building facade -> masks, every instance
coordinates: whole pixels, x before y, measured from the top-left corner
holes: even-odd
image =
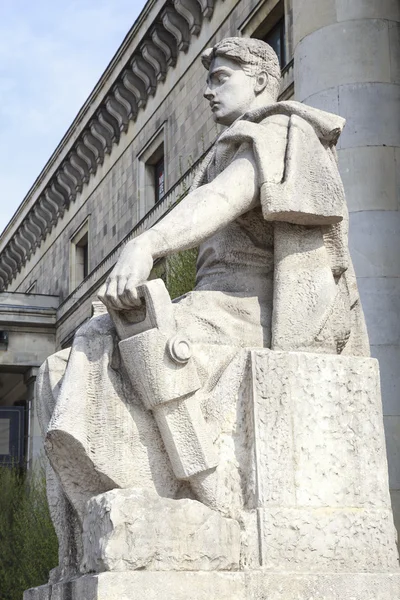
[[[158,221],[187,191],[200,162],[221,130],[213,121],[207,102],[203,97],[205,72],[199,58],[203,50],[226,36],[251,36],[266,40],[276,49],[281,62],[283,77],[281,99],[293,99],[345,116],[347,124],[338,146],[339,163],[350,209],[350,244],[374,356],[380,360],[390,479],[395,518],[400,521],[400,104],[400,2],[394,0],[149,0],[94,90],[0,238],[0,459],[31,462],[41,449],[33,392],[36,370],[48,355],[71,344],[75,330],[91,316],[91,305],[125,243]]]

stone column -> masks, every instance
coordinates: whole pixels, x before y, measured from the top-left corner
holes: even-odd
[[[400,525],[400,400],[400,101],[400,0],[293,0],[295,60],[295,89],[296,99],[312,106],[336,113],[346,118],[347,123],[338,147],[340,168],[346,191],[350,213],[350,245],[370,338],[372,355],[380,360],[382,388],[392,501],[398,529]]]
[[[28,429],[27,452],[27,468],[32,469],[36,460],[40,457],[41,453],[44,452],[43,447],[43,443],[36,409],[35,396],[35,386],[38,369],[37,367],[31,367],[24,375],[24,381],[27,388],[27,403],[29,408],[28,415]]]

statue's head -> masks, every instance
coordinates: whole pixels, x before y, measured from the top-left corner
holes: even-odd
[[[225,125],[229,125],[246,112],[252,109],[275,102],[278,97],[281,78],[281,71],[277,55],[267,43],[257,39],[232,37],[224,39],[211,48],[207,49],[202,55],[202,63],[208,69],[207,86],[204,95],[210,103],[215,121]]]

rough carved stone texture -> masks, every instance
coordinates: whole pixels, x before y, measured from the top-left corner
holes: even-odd
[[[211,394],[203,398],[202,411],[219,457],[219,464],[213,474],[213,484],[218,506],[232,510],[241,526],[193,500],[158,498],[155,491],[116,490],[100,495],[89,502],[90,511],[84,518],[84,541],[86,553],[86,570],[123,569],[118,579],[82,577],[70,584],[71,598],[113,599],[108,582],[114,581],[122,599],[126,593],[142,598],[140,590],[147,592],[146,576],[136,571],[134,580],[126,570],[139,568],[152,572],[153,587],[146,599],[167,593],[168,585],[180,586],[171,597],[175,600],[198,592],[198,599],[242,598],[248,600],[299,600],[398,599],[398,573],[395,534],[387,493],[387,479],[377,363],[376,359],[302,353],[272,352],[265,349],[243,351],[231,362]],[[187,554],[179,559],[179,553],[192,531],[199,532],[198,523],[208,523]],[[178,568],[190,568],[194,569],[190,576],[202,582],[193,593],[188,579],[176,580]],[[226,573],[216,580],[215,573],[203,574],[194,571],[212,567],[238,570],[239,577]],[[53,586],[52,598],[66,599],[67,587]],[[26,600],[42,600],[43,591],[27,593]],[[164,581],[154,569],[169,569]],[[231,555],[226,548],[230,534],[232,540]],[[313,484],[312,473],[318,477],[319,485]],[[252,575],[247,580],[243,573],[250,570]],[[210,543],[212,552],[202,554]],[[332,474],[332,487],[326,482]]]
[[[260,513],[260,541],[263,567],[274,570],[333,571],[397,571],[398,561],[388,487],[387,467],[380,397],[378,364],[375,359],[321,355],[306,353],[284,353],[253,350],[251,354],[253,385],[254,435],[254,455],[256,474],[256,500]]]
[[[263,568],[274,571],[329,572],[396,572],[398,568],[398,560],[395,542],[395,531],[391,509],[379,510],[350,508],[346,509],[327,508],[280,508],[260,509],[260,535]]]
[[[261,476],[258,480],[258,496],[260,504],[280,506],[390,507],[386,457],[380,396],[378,362],[374,359],[326,356],[307,353],[289,353],[252,351],[254,395],[254,420],[257,433],[256,461]]]
[[[97,575],[88,575],[67,583],[41,587],[26,591],[23,600],[67,600],[71,598],[82,600],[243,600],[398,600],[400,596],[400,576],[387,574],[327,574],[265,573],[261,571],[244,572],[144,572],[104,573]]]
[[[125,489],[127,490],[114,490],[98,496],[89,501],[83,527],[84,552],[83,563],[83,572],[121,571],[145,569],[154,571],[183,570],[193,571],[234,570],[239,569],[240,545],[240,529],[237,521],[225,518],[198,502],[189,499],[173,500],[161,497],[146,490]]]

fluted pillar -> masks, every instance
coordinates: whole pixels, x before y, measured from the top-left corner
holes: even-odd
[[[392,501],[398,528],[400,524],[400,210],[400,0],[293,0],[295,59],[295,89],[296,99],[312,106],[334,112],[346,118],[347,122],[338,147],[340,167],[347,195],[350,213],[350,248],[354,263],[369,333],[372,353],[380,362]]]

